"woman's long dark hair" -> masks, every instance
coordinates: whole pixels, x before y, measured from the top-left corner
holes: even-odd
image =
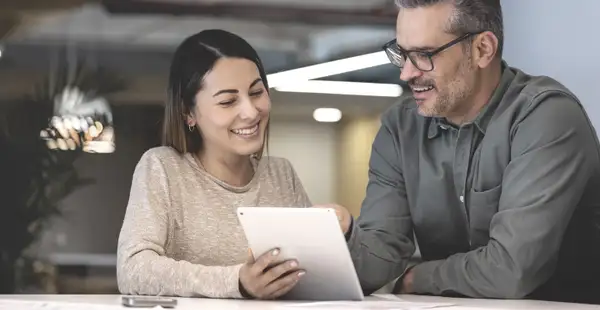
[[[202,31],[189,37],[182,42],[176,50],[171,63],[164,117],[162,138],[163,145],[170,146],[182,154],[189,152],[196,153],[202,149],[203,145],[202,138],[198,130],[189,131],[184,117],[194,111],[196,94],[202,89],[204,77],[214,66],[219,59],[225,57],[241,58],[249,60],[256,64],[263,82],[267,91],[269,90],[267,79],[263,65],[255,49],[245,40],[235,34],[222,30],[213,29]],[[263,147],[257,155],[260,157],[267,143],[269,125],[267,125]]]

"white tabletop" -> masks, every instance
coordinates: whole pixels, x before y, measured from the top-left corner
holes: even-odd
[[[474,310],[483,309],[498,310],[502,309],[533,310],[577,310],[600,309],[600,305],[592,305],[557,303],[527,300],[496,300],[464,299],[403,295],[379,295],[366,298],[364,302],[342,302],[324,303],[302,302],[266,301],[228,300],[189,298],[178,298],[178,304],[175,310],[219,310],[228,309],[251,310],[300,310],[343,309],[348,310],[352,309],[407,310],[424,310],[428,309],[443,310]],[[0,295],[0,309],[23,310],[43,309],[48,310],[71,310],[80,309],[91,310],[132,309],[121,306],[121,295]]]

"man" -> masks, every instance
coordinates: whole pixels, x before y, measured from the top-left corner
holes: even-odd
[[[386,45],[385,49],[392,63],[401,68],[400,79],[407,82],[413,94],[383,114],[381,127],[373,143],[370,162],[368,187],[359,218],[355,222],[344,207],[333,205],[319,207],[336,207],[362,287],[368,295],[396,278],[396,292],[486,298],[532,298],[569,301],[592,302],[600,292],[596,282],[600,277],[599,209],[600,201],[600,150],[596,134],[580,102],[569,90],[551,78],[530,76],[502,61],[503,29],[500,0],[396,0],[399,9],[396,39]],[[412,267],[408,262],[415,250],[414,235],[419,246],[423,262]]]

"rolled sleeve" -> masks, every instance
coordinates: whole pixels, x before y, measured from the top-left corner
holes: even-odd
[[[472,297],[495,298],[524,298],[550,278],[555,270],[558,253],[562,240],[573,213],[581,199],[592,172],[596,170],[597,154],[595,148],[597,144],[592,127],[580,104],[570,95],[559,92],[547,92],[535,98],[528,114],[520,120],[513,133],[511,148],[511,160],[504,173],[498,211],[492,218],[490,226],[490,240],[486,246],[466,253],[455,254],[444,260],[430,261],[413,268],[413,289],[415,293],[426,293],[438,295],[452,292]],[[475,204],[469,208],[478,208]]]
[[[436,272],[436,268],[441,265],[444,261],[427,261],[429,262],[424,262],[415,266],[411,269],[413,276],[412,291],[419,293],[430,293],[438,295],[442,293],[439,287],[436,286],[432,276]]]

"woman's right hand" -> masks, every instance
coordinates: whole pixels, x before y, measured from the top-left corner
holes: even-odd
[[[273,250],[263,254],[255,260],[253,254],[249,251],[248,261],[242,267],[240,271],[240,283],[248,294],[257,299],[275,299],[287,293],[296,285],[298,281],[306,272],[298,269],[298,262],[294,260],[290,260],[278,263],[276,263],[279,252],[278,248]]]

